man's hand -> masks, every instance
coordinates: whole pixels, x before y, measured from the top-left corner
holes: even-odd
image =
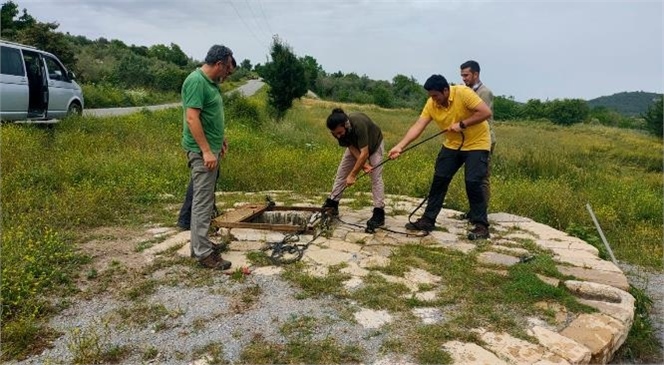
[[[357,178],[351,174],[349,174],[346,179],[346,184],[347,186],[351,186],[355,183]]]
[[[391,159],[395,159],[399,157],[403,150],[401,147],[397,146],[395,146],[389,151],[388,156]]]
[[[450,126],[449,129],[450,130],[459,133],[463,132],[464,130],[461,126],[459,121],[459,123],[455,123]]]
[[[367,162],[368,163],[365,163],[363,167],[363,171],[368,174],[369,173],[371,173],[373,169],[373,165],[372,167],[371,164]]]
[[[209,152],[204,152],[203,155],[204,164],[206,168],[211,171],[215,168],[217,167],[218,162],[217,158],[213,153]]]

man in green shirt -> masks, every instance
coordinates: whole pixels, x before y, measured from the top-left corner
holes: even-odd
[[[191,256],[197,259],[203,267],[224,270],[230,268],[231,262],[221,259],[215,244],[207,237],[214,205],[214,193],[219,166],[219,159],[225,153],[227,146],[224,133],[225,125],[222,95],[219,84],[234,71],[236,63],[231,50],[223,45],[213,45],[208,52],[203,65],[191,73],[185,80],[182,87],[183,117],[183,131],[181,144],[186,152],[191,173],[191,184],[193,191],[191,214]]]
[[[333,136],[338,140],[338,144],[346,149],[339,165],[331,193],[325,203],[323,208],[331,211],[333,215],[338,215],[338,203],[345,188],[354,184],[360,171],[371,173],[373,202],[374,207],[372,216],[367,223],[367,230],[373,230],[383,225],[385,220],[384,203],[384,185],[382,177],[382,166],[377,166],[382,162],[384,150],[382,131],[365,113],[351,113],[347,115],[341,108],[335,108],[328,118],[326,123]]]

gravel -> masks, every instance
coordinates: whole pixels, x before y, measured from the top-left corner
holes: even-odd
[[[153,294],[142,299],[144,305],[163,305],[170,314],[143,326],[119,317],[117,311],[121,308],[132,308],[141,303],[99,297],[88,301],[79,301],[52,319],[49,325],[65,334],[52,343],[54,347],[17,364],[72,363],[73,355],[68,348],[74,329],[78,328],[85,334],[97,333],[100,343],[121,346],[129,346],[133,349],[131,357],[123,359],[123,364],[144,363],[140,355],[149,349],[156,349],[159,353],[150,363],[169,364],[185,364],[196,360],[193,352],[211,343],[222,343],[224,352],[224,358],[231,363],[239,362],[243,349],[253,341],[255,335],[261,335],[264,340],[271,343],[286,343],[289,339],[279,332],[283,324],[305,316],[315,318],[316,331],[312,337],[314,341],[332,337],[342,346],[359,344],[364,351],[363,360],[371,363],[376,361],[385,335],[374,330],[364,328],[344,314],[343,308],[354,308],[353,304],[329,298],[315,299],[296,299],[299,290],[292,287],[278,276],[250,276],[243,282],[238,282],[220,274],[213,285],[204,287],[162,286]],[[246,305],[242,300],[243,293],[261,293],[253,304]]]

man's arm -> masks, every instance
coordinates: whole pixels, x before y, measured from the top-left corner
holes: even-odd
[[[419,117],[417,121],[411,126],[402,140],[394,147],[389,151],[388,155],[390,159],[394,159],[398,157],[405,148],[413,141],[418,138],[427,126],[432,119],[429,117]]]
[[[353,168],[349,174],[346,179],[346,183],[348,186],[353,185],[356,179],[358,174],[365,164],[369,156],[369,151],[368,146],[363,147],[359,149],[354,146],[348,146],[349,149],[352,155],[356,158],[356,162]]]
[[[492,116],[492,113],[488,106],[482,100],[473,110],[473,114],[469,117],[450,126],[450,130],[457,132],[462,132],[466,128],[475,124],[480,123],[488,119]],[[464,128],[460,127],[463,122]]]
[[[205,166],[210,170],[216,168],[218,162],[216,156],[212,152],[204,133],[200,118],[201,109],[191,108],[187,108],[186,115],[187,124],[192,135],[201,150]]]

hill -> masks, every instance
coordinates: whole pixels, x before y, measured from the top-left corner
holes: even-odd
[[[634,92],[621,92],[608,96],[604,96],[589,100],[588,104],[591,108],[600,107],[605,107],[616,111],[622,114],[630,116],[635,116],[645,112],[659,94],[655,93],[640,91]]]

